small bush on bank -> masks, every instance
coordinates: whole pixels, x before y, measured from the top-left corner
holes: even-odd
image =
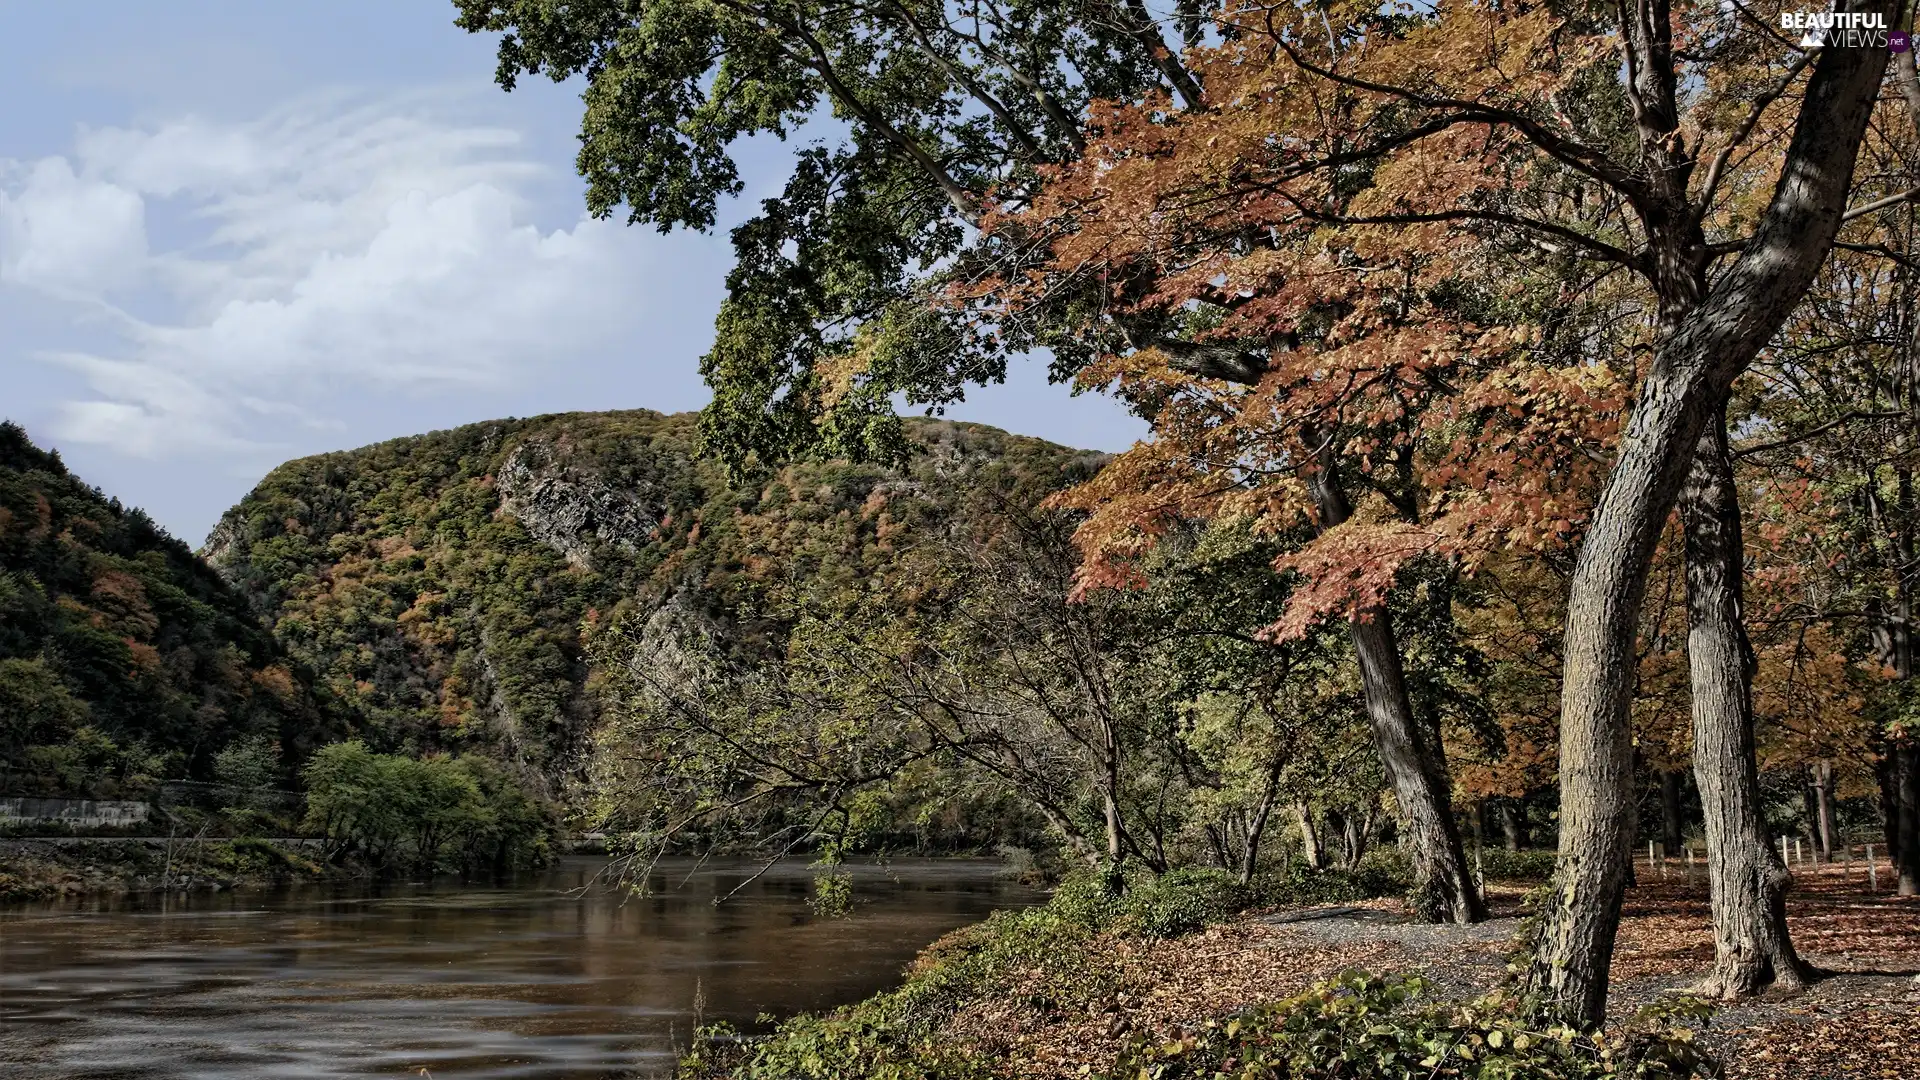
[[[1471,1003],[1414,1003],[1429,986],[1413,977],[1377,978],[1351,972],[1284,1001],[1251,1009],[1178,1038],[1138,1042],[1108,1075],[1113,1080],[1198,1080],[1226,1076],[1249,1080],[1436,1080],[1443,1077],[1464,1080],[1677,1080],[1718,1075],[1683,1022],[1703,1020],[1708,1008],[1684,1000],[1644,1014],[1618,1036],[1587,1036],[1566,1028],[1534,1025],[1519,1000],[1494,997]]]
[[[1542,882],[1551,877],[1556,865],[1557,853],[1551,849],[1511,851],[1502,848],[1483,850],[1480,856],[1481,871],[1486,881],[1519,882]]]
[[[326,838],[328,859],[351,857],[377,870],[490,870],[498,872],[542,864],[549,858],[553,824],[548,811],[524,792],[501,765],[477,756],[415,758],[374,753],[358,740],[330,745],[316,752],[302,773],[308,789],[306,825]]]
[[[1117,929],[1147,937],[1169,938],[1192,932],[1212,923],[1221,921],[1249,907],[1255,899],[1256,892],[1227,871],[1213,868],[1184,868],[1173,870],[1129,891],[1119,904]]]
[[[1397,850],[1385,849],[1369,853],[1352,869],[1314,869],[1297,860],[1256,880],[1254,902],[1264,906],[1279,907],[1297,907],[1336,903],[1348,903],[1403,894],[1410,887],[1411,873]]]

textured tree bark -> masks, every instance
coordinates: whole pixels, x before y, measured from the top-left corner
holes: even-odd
[[[1362,680],[1364,701],[1375,751],[1394,790],[1414,875],[1414,903],[1417,916],[1431,922],[1473,923],[1486,918],[1484,903],[1472,881],[1451,803],[1451,782],[1442,746],[1416,718],[1406,686],[1401,656],[1389,612],[1382,605],[1359,613],[1348,626]],[[1330,460],[1323,458],[1321,467],[1308,477],[1308,488],[1318,510],[1320,529],[1331,529],[1349,519],[1352,511]],[[1309,435],[1309,445],[1321,441]]]
[[[1909,736],[1903,739],[1890,741],[1889,754],[1894,764],[1897,819],[1894,831],[1897,842],[1894,852],[1898,894],[1902,896],[1920,895],[1920,742]]]
[[[1324,867],[1324,856],[1312,810],[1308,803],[1302,801],[1295,804],[1295,809],[1302,837],[1303,857],[1309,868],[1320,869]]]
[[[1832,763],[1824,760],[1813,763],[1810,772],[1810,786],[1814,802],[1814,815],[1820,859],[1831,864],[1841,842],[1837,820]]]
[[[1684,771],[1675,769],[1661,770],[1662,840],[1662,852],[1665,857],[1672,858],[1679,853],[1683,840],[1683,797]]]
[[[1695,772],[1703,809],[1715,938],[1715,965],[1701,992],[1730,1000],[1749,996],[1773,985],[1789,989],[1803,988],[1806,974],[1792,944],[1786,924],[1785,895],[1792,878],[1770,842],[1762,815],[1750,690],[1755,663],[1742,618],[1742,535],[1732,461],[1722,412],[1710,421],[1694,452],[1692,468],[1680,502],[1684,530]]]
[[[1620,443],[1618,458],[1587,525],[1569,591],[1563,665],[1561,741],[1562,821],[1556,887],[1543,913],[1527,985],[1557,1019],[1592,1028],[1604,1021],[1608,976],[1633,839],[1632,754],[1628,718],[1635,671],[1634,644],[1650,559],[1686,474],[1696,441],[1717,413],[1729,388],[1806,292],[1834,238],[1849,189],[1855,157],[1888,57],[1878,49],[1827,49],[1818,53],[1773,198],[1751,240],[1702,302],[1657,350]],[[1890,13],[1891,4],[1878,3],[1858,9]]]
[[[1344,865],[1349,868],[1356,867],[1366,853],[1375,824],[1375,812],[1371,809],[1363,816],[1347,815],[1343,822],[1343,855]]]
[[[1920,895],[1920,743],[1911,735],[1889,729],[1883,736],[1878,767],[1879,796],[1886,846],[1896,877],[1896,890],[1903,895]],[[1883,611],[1873,634],[1880,660],[1893,670],[1895,681],[1911,679],[1916,674],[1912,622],[1913,603],[1907,573],[1895,574],[1896,590],[1892,611]],[[1901,562],[1911,564],[1910,539],[1902,535],[1899,541]]]
[[[1878,769],[1879,799],[1887,850],[1896,874],[1896,889],[1903,895],[1920,895],[1920,740],[1901,732],[1889,731],[1883,735]],[[1893,670],[1895,680],[1911,679],[1915,673],[1912,625],[1912,601],[1904,572],[1896,576],[1897,588],[1893,611],[1883,613],[1874,636],[1880,660]]]
[[[1260,801],[1255,812],[1246,825],[1246,834],[1239,876],[1241,883],[1250,883],[1257,869],[1259,853],[1279,790],[1279,783],[1286,761],[1285,756],[1276,748],[1270,761]]]

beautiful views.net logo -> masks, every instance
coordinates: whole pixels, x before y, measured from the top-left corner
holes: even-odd
[[[1814,11],[1780,13],[1780,25],[1782,29],[1799,31],[1803,34],[1799,43],[1803,48],[1835,47],[1887,48],[1895,52],[1905,52],[1911,48],[1911,38],[1907,31],[1890,31],[1885,13],[1869,13]]]

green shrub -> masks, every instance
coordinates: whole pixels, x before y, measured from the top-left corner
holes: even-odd
[[[1119,906],[1118,929],[1148,937],[1167,938],[1180,936],[1224,919],[1247,908],[1254,899],[1254,891],[1229,872],[1213,868],[1182,868],[1173,870],[1127,893]]]
[[[1608,1078],[1663,1080],[1717,1075],[1688,1028],[1675,1022],[1704,1020],[1708,1009],[1697,1002],[1681,1001],[1644,1014],[1618,1036],[1591,1036],[1530,1021],[1522,1001],[1496,996],[1468,1004],[1416,1002],[1429,985],[1414,977],[1377,978],[1350,972],[1285,1001],[1251,1009],[1173,1039],[1138,1040],[1109,1075],[1116,1080],[1192,1080],[1229,1076],[1249,1080],[1438,1080],[1602,1080]]]
[[[1115,867],[1097,871],[1081,869],[1067,874],[1055,889],[1046,907],[1054,916],[1088,929],[1100,929],[1111,925],[1121,912],[1125,886],[1124,876]]]
[[[294,852],[282,848],[268,840],[252,837],[236,837],[212,848],[209,861],[217,868],[244,877],[277,877],[288,874],[318,875],[322,870],[319,866]]]
[[[351,853],[378,869],[503,871],[544,862],[549,852],[550,817],[499,764],[477,756],[414,758],[370,752],[359,740],[327,746],[313,756],[303,773],[308,789],[307,825],[327,838],[329,858]]]
[[[1366,892],[1370,898],[1404,893],[1411,887],[1413,874],[1409,862],[1398,847],[1377,847],[1365,853],[1358,863],[1350,872],[1357,887]]]
[[[679,1060],[677,1075],[683,1080],[847,1080],[985,1080],[992,1075],[985,1064],[947,1047],[932,1037],[902,1038],[896,1026],[859,1017],[837,1015],[824,1017],[802,1015],[782,1024],[774,1037],[750,1042],[727,1024],[705,1027],[696,1032],[695,1046]]]
[[[1406,893],[1411,877],[1397,850],[1387,849],[1369,853],[1352,869],[1315,869],[1298,860],[1279,870],[1263,875],[1255,881],[1255,896],[1258,903],[1276,907],[1297,907],[1336,903],[1347,903]]]
[[[1508,851],[1503,848],[1483,850],[1480,856],[1480,866],[1483,877],[1488,881],[1523,882],[1542,882],[1551,877],[1556,865],[1557,853],[1550,849],[1542,850]]]

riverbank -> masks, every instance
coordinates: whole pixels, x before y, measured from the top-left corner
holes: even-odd
[[[246,838],[176,837],[0,837],[0,902],[19,902],[92,894],[120,894],[145,891],[216,890],[300,880],[314,881],[342,875],[340,871],[318,862],[317,843],[299,840]]]
[[[1417,1019],[1421,1003],[1478,999],[1501,986],[1519,924],[1523,886],[1490,889],[1496,918],[1472,928],[1410,923],[1402,902],[1386,899],[1245,912],[1183,937],[1157,938],[1124,925],[1075,930],[1068,911],[1004,918],[951,934],[922,954],[902,988],[824,1017],[791,1020],[764,1042],[748,1045],[722,1040],[703,1043],[681,1066],[685,1078],[866,1075],[946,1080],[1051,1080],[1094,1075],[1205,1076],[1247,1052],[1247,1028],[1265,1024],[1262,1047],[1349,1024],[1336,1046],[1388,1032],[1445,1032],[1446,1017]],[[1737,1080],[1803,1080],[1920,1075],[1920,900],[1868,894],[1859,873],[1834,868],[1802,871],[1790,902],[1790,924],[1803,955],[1823,973],[1804,994],[1720,1006],[1691,1039]],[[1629,893],[1613,973],[1614,1030],[1624,1032],[1634,1012],[1699,982],[1714,953],[1704,883],[1655,879]],[[1390,984],[1316,995],[1311,988],[1353,970],[1414,975],[1425,981],[1418,998],[1394,1004]],[[1523,1026],[1510,1025],[1497,1006],[1483,1006],[1457,1034],[1466,1042],[1502,1030],[1492,1047],[1509,1050]],[[1462,1075],[1455,1070],[1418,1068],[1419,1075]]]

